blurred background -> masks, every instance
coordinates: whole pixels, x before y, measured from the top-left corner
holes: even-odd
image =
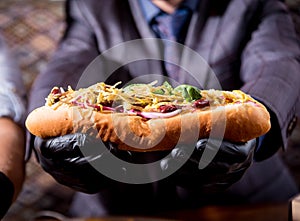
[[[59,40],[63,33],[65,27],[64,18],[64,4],[65,0],[0,0],[0,26],[17,61],[23,73],[23,76],[28,92],[34,79],[44,68],[55,49]],[[46,173],[42,170],[35,160],[33,154],[27,165],[27,174],[23,190],[3,220],[6,221],[29,221],[38,211],[47,210],[53,210],[61,213],[65,213],[72,198],[73,194],[72,190],[57,183]],[[300,190],[300,119],[289,141],[289,147],[285,152],[281,152],[283,158],[297,182]],[[288,0],[287,3],[293,18],[297,32],[300,37],[300,0]],[[298,105],[298,114],[300,118],[300,105]]]

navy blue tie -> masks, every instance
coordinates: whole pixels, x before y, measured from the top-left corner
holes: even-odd
[[[184,41],[187,29],[187,24],[190,19],[191,15],[189,8],[179,8],[172,14],[161,13],[155,17],[152,23],[152,28],[159,38],[174,41],[179,43],[183,43]],[[175,80],[179,80],[179,72],[180,70],[179,63],[181,55],[180,51],[180,47],[176,47],[172,42],[165,41],[164,55],[164,60],[167,60],[171,62],[164,62],[164,66],[166,71],[169,76]]]

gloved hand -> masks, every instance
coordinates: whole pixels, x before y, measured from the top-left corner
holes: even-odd
[[[135,177],[139,178],[139,174],[143,174],[144,170],[133,170],[127,167],[128,166],[127,162],[131,165],[145,164],[162,159],[167,153],[163,151],[146,153],[118,150],[113,143],[107,143],[103,144],[101,140],[90,137],[87,134],[75,133],[49,139],[42,139],[38,137],[35,137],[34,144],[34,149],[38,160],[42,168],[52,176],[56,181],[77,191],[88,193],[96,193],[106,187],[111,187],[116,184],[117,186],[120,182],[124,182],[121,177],[125,177],[125,182],[132,183],[136,181]],[[109,171],[109,175],[105,176],[99,168],[107,168]],[[126,162],[125,164],[116,162],[111,156],[113,156],[121,160],[118,162]],[[162,172],[158,163],[158,173]]]
[[[115,151],[112,149],[107,149],[105,150],[98,148],[100,140],[95,140],[84,134],[79,133],[75,134],[71,134],[50,139],[45,140],[38,137],[35,138],[34,145],[35,152],[38,160],[43,169],[55,178],[56,181],[75,190],[87,193],[96,193],[103,188],[109,185],[111,181],[110,179],[99,172],[92,166],[89,164],[102,159],[106,153]],[[83,154],[80,148],[85,148],[85,154]]]
[[[186,187],[199,189],[199,184],[204,191],[215,191],[213,190],[227,187],[239,179],[250,165],[252,161],[254,151],[256,144],[255,140],[242,144],[234,144],[226,141],[220,142],[220,148],[214,148],[207,144],[207,139],[199,140],[195,146],[182,146],[174,148],[170,154],[164,151],[145,153],[122,151],[118,150],[110,143],[106,144],[108,148],[99,148],[99,141],[80,133],[78,134],[72,134],[45,140],[37,137],[35,140],[35,148],[37,156],[42,167],[60,183],[81,192],[90,193],[94,193],[99,192],[102,188],[113,185],[115,181],[103,175],[89,164],[108,160],[107,156],[111,153],[122,160],[128,162],[138,164],[150,163],[156,161],[160,162],[160,168],[155,172],[162,173],[168,173],[171,169],[177,172],[170,172],[168,179],[173,179],[179,185]],[[199,163],[202,155],[206,155],[205,160],[209,160],[209,157],[218,149],[217,153],[207,165],[204,169],[199,169]],[[116,174],[123,170],[126,171],[124,167],[117,168],[112,168]],[[86,150],[84,155],[81,153],[82,147]],[[104,162],[103,166],[109,165]],[[189,156],[190,151],[194,152]]]
[[[227,141],[223,141],[211,139],[200,139],[197,143],[195,147],[189,146],[181,146],[174,148],[168,158],[166,158],[160,163],[163,171],[168,172],[169,170],[173,170],[181,165],[179,170],[172,174],[171,177],[177,185],[179,185],[185,188],[196,189],[206,194],[212,192],[223,191],[228,187],[240,179],[252,163],[256,145],[256,138],[245,143],[232,143]],[[189,154],[190,149],[194,149],[193,153]]]
[[[4,173],[0,172],[0,220],[5,215],[9,208],[12,202],[14,192],[14,188],[13,184],[10,180]]]

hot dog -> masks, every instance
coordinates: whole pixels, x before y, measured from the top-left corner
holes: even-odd
[[[235,142],[244,142],[260,136],[268,132],[270,128],[270,116],[265,106],[245,93],[239,90],[230,91],[216,90],[202,90],[190,85],[180,85],[174,88],[167,82],[157,86],[157,82],[152,82],[148,84],[132,84],[122,88],[118,88],[119,83],[111,86],[101,82],[88,87],[74,90],[70,87],[66,90],[58,87],[53,88],[46,99],[45,105],[33,110],[26,119],[26,126],[29,132],[44,139],[78,132],[85,133],[105,141],[116,143],[119,149],[137,151],[155,151],[172,149],[177,143],[187,143],[202,138],[210,137],[213,128],[225,128],[220,138]]]

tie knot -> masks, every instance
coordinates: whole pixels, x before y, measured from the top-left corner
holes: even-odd
[[[152,24],[153,29],[155,32],[160,38],[182,42],[185,36],[185,31],[183,31],[187,29],[188,22],[190,18],[191,14],[189,9],[187,8],[179,8],[172,14],[160,13],[156,16],[154,18]]]
[[[172,17],[169,15],[165,13],[161,13],[154,17],[153,24],[153,28],[156,33],[160,38],[165,39],[172,40],[176,40],[176,39],[173,33],[172,24]]]

